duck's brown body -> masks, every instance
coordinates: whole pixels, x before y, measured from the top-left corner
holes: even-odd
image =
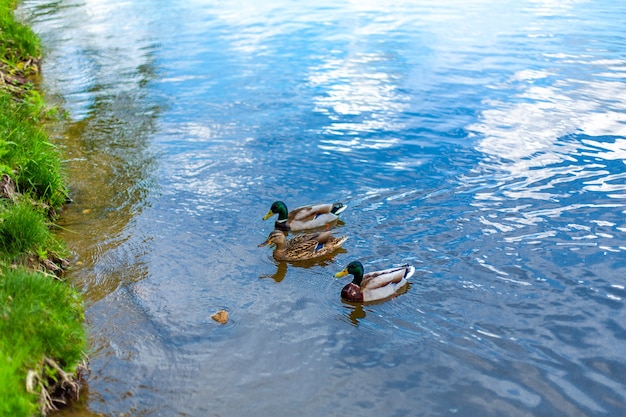
[[[265,242],[258,246],[272,244],[276,245],[272,256],[278,261],[300,261],[318,258],[331,253],[340,248],[341,244],[347,240],[346,236],[338,237],[332,236],[332,231],[328,231],[298,235],[288,241],[282,231],[278,230],[274,230],[270,234]]]

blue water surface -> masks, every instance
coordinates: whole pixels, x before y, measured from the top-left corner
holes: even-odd
[[[25,0],[20,11],[41,36],[46,49],[43,76],[48,93],[59,98],[71,117],[57,141],[67,149],[70,168],[94,174],[73,182],[74,204],[67,209],[66,227],[80,233],[72,241],[78,260],[71,279],[85,293],[92,345],[90,378],[82,414],[151,416],[626,416],[626,219],[626,3],[613,1],[342,1],[338,2],[252,1]],[[277,198],[291,206],[340,200],[349,205],[335,234],[350,236],[343,251],[325,261],[303,267],[274,262],[268,249],[256,248],[274,227],[261,218]],[[368,271],[409,262],[418,269],[406,292],[382,303],[360,306],[340,301],[344,281],[331,278],[351,260],[360,260]],[[229,311],[230,323],[221,326],[209,318],[218,308]]]

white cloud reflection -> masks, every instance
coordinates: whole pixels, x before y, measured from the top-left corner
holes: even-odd
[[[626,136],[626,83],[596,80],[592,81],[565,80],[550,86],[531,85],[524,91],[513,98],[513,103],[498,101],[486,101],[490,108],[482,113],[480,122],[469,126],[469,130],[483,137],[476,148],[483,153],[514,161],[518,161],[554,147],[559,138],[571,133],[581,133],[593,136]],[[511,79],[516,81],[537,79],[538,73],[516,73]],[[526,161],[531,165],[545,165],[542,155],[537,161],[533,158]]]
[[[174,196],[181,194],[186,195],[185,201],[181,202],[177,210],[181,210],[194,214],[215,210],[215,205],[219,202],[225,204],[221,199],[226,199],[234,193],[247,192],[259,184],[252,172],[248,175],[241,175],[247,170],[242,168],[251,166],[255,160],[251,150],[246,146],[253,138],[242,139],[235,141],[228,134],[232,127],[219,124],[211,125],[195,122],[189,122],[168,127],[163,125],[161,141],[166,142],[168,137],[172,138],[168,145],[169,157],[162,162],[162,172],[167,173],[168,185],[162,191],[163,195]],[[228,159],[221,158],[220,155],[229,155]]]
[[[406,108],[409,98],[399,92],[397,77],[391,73],[377,68],[384,67],[389,58],[381,53],[356,52],[343,58],[328,58],[324,64],[312,69],[309,78],[310,84],[322,88],[323,93],[315,97],[315,111],[328,115],[330,122],[323,131],[337,138],[323,141],[319,148],[344,152],[361,147],[379,149],[393,146],[397,140],[386,138],[382,140],[373,140],[363,141],[360,137],[362,133],[381,131],[399,131],[402,127],[397,116]]]
[[[615,221],[615,217],[622,217],[626,206],[626,174],[614,162],[626,162],[626,83],[617,80],[626,68],[626,61],[609,60],[605,61],[591,60],[587,57],[565,55],[558,58],[582,66],[598,67],[598,71],[589,76],[588,72],[579,79],[560,79],[552,72],[536,70],[519,71],[508,80],[505,88],[520,91],[506,100],[484,101],[488,108],[481,113],[480,121],[467,127],[479,139],[475,148],[485,155],[476,170],[464,179],[469,185],[492,183],[475,194],[475,205],[490,214],[480,218],[486,233],[503,233],[507,242],[535,242],[550,238],[567,247],[602,246],[605,250],[620,251],[621,246],[609,242],[618,242],[623,222]],[[580,215],[574,213],[596,213],[594,218],[587,215],[582,225],[574,221],[553,229],[557,223],[544,223],[548,219],[579,219]],[[547,230],[529,233],[521,230],[534,227]],[[512,202],[519,202],[516,210],[506,210]],[[607,71],[612,77],[603,76]],[[601,246],[599,239],[607,243]]]
[[[153,45],[153,39],[151,35],[151,24],[154,16],[150,14],[148,6],[125,1],[80,0],[66,5],[50,5],[54,10],[55,17],[51,19],[45,15],[37,16],[35,24],[38,32],[46,44],[46,58],[43,62],[46,81],[55,91],[59,91],[65,100],[64,107],[75,120],[81,120],[89,116],[93,105],[99,95],[107,94],[108,88],[101,88],[102,85],[115,85],[117,92],[134,92],[142,76],[137,69],[149,63]],[[35,3],[21,6],[27,8],[33,8],[33,14],[37,14],[36,8],[42,6]]]

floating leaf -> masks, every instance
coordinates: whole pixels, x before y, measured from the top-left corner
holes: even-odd
[[[228,312],[224,310],[220,310],[211,316],[212,319],[221,324],[224,324],[228,322]]]

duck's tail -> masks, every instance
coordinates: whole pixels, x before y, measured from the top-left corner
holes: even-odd
[[[403,266],[406,268],[406,272],[405,273],[404,278],[408,280],[408,279],[414,275],[415,271],[415,268],[411,265],[407,264]]]
[[[347,207],[347,206],[340,202],[334,202],[331,211],[332,214],[338,215],[344,211]]]
[[[348,240],[348,236],[340,236],[342,237],[338,237],[336,243],[335,241],[335,246],[337,246],[337,247],[343,244],[344,242]]]

